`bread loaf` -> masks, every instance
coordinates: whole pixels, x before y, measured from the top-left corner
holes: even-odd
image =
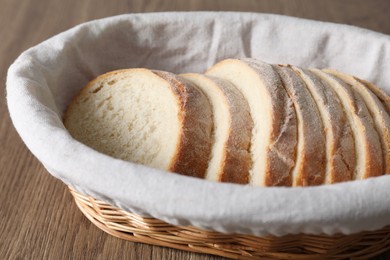
[[[190,73],[177,75],[168,72],[143,69],[125,69],[104,74],[89,83],[71,102],[65,114],[64,123],[73,137],[96,150],[117,158],[193,177],[203,178],[212,181],[227,182],[257,186],[309,186],[364,179],[390,173],[390,97],[382,90],[369,82],[333,70],[305,69],[289,65],[273,65],[254,59],[228,59],[217,63],[203,74]]]
[[[143,69],[127,69],[101,75],[87,85],[73,100],[67,110],[64,121],[66,127],[74,138],[99,151],[117,158],[195,177],[203,178],[207,168],[211,150],[212,113],[210,105],[204,94],[195,87],[181,81],[174,75],[170,73]]]

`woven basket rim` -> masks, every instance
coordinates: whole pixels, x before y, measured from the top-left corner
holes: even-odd
[[[251,235],[233,234],[224,234],[214,231],[208,231],[189,226],[175,226],[154,218],[147,218],[131,213],[110,205],[104,202],[82,194],[69,187],[70,191],[74,198],[77,206],[86,217],[96,226],[107,233],[116,237],[130,241],[173,248],[186,251],[216,255],[234,259],[343,259],[347,258],[366,259],[390,250],[390,225],[380,230],[362,232],[351,235],[313,235],[301,234],[278,237],[273,236],[259,237]]]

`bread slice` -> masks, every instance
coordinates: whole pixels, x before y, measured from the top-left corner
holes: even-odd
[[[297,135],[296,116],[292,102],[283,86],[279,76],[271,65],[262,62],[249,59],[240,60],[236,59],[227,59],[216,64],[206,72],[206,74],[224,79],[232,83],[237,87],[247,101],[250,109],[250,113],[254,124],[252,134],[250,151],[253,162],[249,181],[251,185],[270,186],[291,186],[292,182],[291,176],[291,172],[294,165],[296,153],[295,149],[297,142]]]
[[[304,186],[319,185],[324,184],[326,167],[326,145],[325,134],[321,116],[315,101],[301,78],[288,66],[274,65],[274,68],[278,73],[288,94],[293,102],[297,117],[298,133],[297,156],[295,166],[292,172],[293,186]]]
[[[390,96],[383,90],[377,86],[372,83],[356,77],[353,77],[354,79],[362,84],[377,96],[377,98],[381,101],[387,112],[388,113],[390,114]]]
[[[317,104],[321,117],[326,136],[326,165],[325,184],[329,184],[351,180],[354,172],[356,160],[355,155],[355,145],[350,124],[347,118],[340,100],[332,88],[324,81],[308,70],[296,67],[292,67],[295,72],[302,78],[305,83],[307,88]]]
[[[206,174],[206,179],[216,181],[247,184],[249,180],[249,171],[252,165],[249,150],[253,123],[247,102],[239,91],[229,82],[215,77],[192,73],[179,75],[182,78],[199,87],[208,98],[212,107],[214,122],[214,142],[212,150],[212,154]]]
[[[348,119],[350,123],[355,142],[356,166],[353,178],[358,180],[381,175],[383,174],[382,150],[378,134],[375,129],[373,120],[364,102],[361,97],[357,92],[352,90],[351,86],[330,74],[317,69],[310,70],[321,78],[330,84],[329,85],[335,91],[342,103]]]
[[[145,69],[129,69],[111,72],[98,77],[87,85],[73,100],[67,110],[64,121],[66,127],[74,138],[96,150],[117,158],[191,176],[203,178],[206,171],[211,151],[211,139],[213,123],[211,107],[205,95],[195,87],[181,81],[174,74],[158,71],[152,71]]]
[[[384,170],[386,173],[390,173],[390,117],[384,106],[376,95],[360,81],[354,77],[335,70],[327,69],[324,71],[333,75],[351,85],[352,89],[357,92],[361,96],[365,103],[375,123],[375,129],[379,134],[381,142],[383,156]]]

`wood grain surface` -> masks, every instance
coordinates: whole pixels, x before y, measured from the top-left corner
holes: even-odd
[[[19,54],[28,48],[54,35],[85,21],[124,13],[166,11],[213,10],[267,12],[354,25],[385,33],[390,35],[390,0],[336,0],[326,1],[304,0],[278,0],[274,1],[254,0],[147,0],[119,1],[87,0],[83,1],[67,0],[54,0],[50,1],[36,0],[0,0],[0,77],[1,81],[0,96],[0,259],[193,259],[221,259],[223,258],[186,252],[172,249],[127,242],[107,235],[91,224],[78,210],[66,186],[49,175],[43,167],[24,145],[13,127],[7,111],[4,86],[8,67]],[[374,259],[390,259],[390,252],[377,257]]]

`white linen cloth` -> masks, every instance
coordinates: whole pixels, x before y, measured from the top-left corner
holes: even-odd
[[[350,26],[319,22],[269,14],[219,12],[190,12],[186,13],[159,13],[123,15],[89,22],[78,26],[51,38],[21,54],[9,69],[7,80],[7,97],[10,114],[15,127],[26,145],[52,175],[81,192],[102,200],[131,212],[154,217],[176,225],[189,225],[218,231],[260,235],[272,234],[279,236],[292,233],[329,234],[341,233],[348,234],[366,230],[375,230],[390,224],[390,176],[386,176],[360,181],[318,187],[300,188],[264,188],[230,184],[213,183],[208,181],[168,173],[106,156],[72,139],[62,124],[62,116],[71,98],[90,80],[102,73],[120,68],[143,67],[180,73],[185,72],[202,72],[221,59],[232,57],[251,57],[274,63],[287,63],[307,67],[329,67],[357,75],[377,84],[386,90],[390,91],[390,36]]]

